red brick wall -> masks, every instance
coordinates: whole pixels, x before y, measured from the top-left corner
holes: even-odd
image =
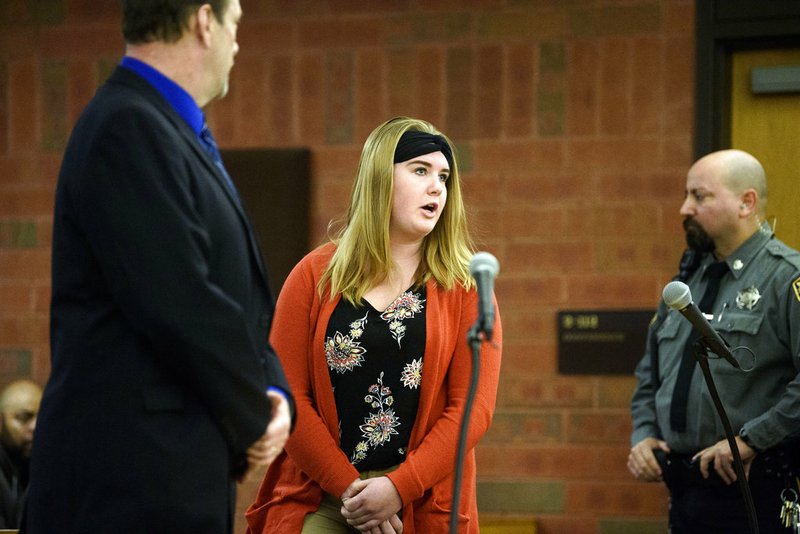
[[[694,6],[692,0],[447,0],[372,2],[345,0],[241,0],[245,14],[229,97],[206,110],[223,148],[309,146],[313,154],[312,242],[322,241],[328,220],[343,213],[362,142],[373,127],[393,115],[404,114],[429,119],[457,142],[472,225],[481,248],[495,253],[502,266],[496,288],[506,335],[501,389],[495,424],[478,449],[482,509],[486,515],[510,514],[536,517],[540,533],[662,532],[667,500],[661,487],[632,482],[625,467],[630,425],[628,407],[632,377],[558,375],[555,314],[562,308],[652,308],[675,267],[682,244],[678,213],[686,169],[691,161],[693,111]],[[3,0],[0,11],[0,380],[25,375],[43,383],[48,375],[49,250],[54,186],[62,150],[78,114],[122,53],[117,2],[86,0]],[[243,502],[254,491],[254,484],[243,487]]]

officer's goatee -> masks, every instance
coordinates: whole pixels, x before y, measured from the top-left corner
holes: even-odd
[[[699,223],[697,223],[692,217],[688,217],[683,221],[683,225],[685,232],[686,240],[688,247],[702,253],[709,253],[714,251],[716,246],[714,241],[706,232]]]

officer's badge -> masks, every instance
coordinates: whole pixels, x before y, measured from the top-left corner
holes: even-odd
[[[743,309],[752,310],[757,305],[761,298],[761,296],[757,288],[752,286],[738,293],[736,299],[736,304],[739,309]]]
[[[797,298],[799,302],[800,300],[800,277],[799,277],[792,283],[792,287]]]

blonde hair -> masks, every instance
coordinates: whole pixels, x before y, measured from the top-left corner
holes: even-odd
[[[444,136],[452,150],[454,144],[432,125],[425,121],[406,117],[395,117],[378,126],[368,137],[363,147],[344,225],[332,241],[338,246],[319,282],[318,289],[321,295],[328,284],[331,297],[339,293],[351,304],[358,305],[367,291],[382,282],[391,272],[393,265],[390,248],[389,226],[393,202],[393,184],[394,154],[399,140],[406,131],[419,131]],[[474,248],[468,232],[457,162],[454,156],[447,183],[447,200],[439,220],[433,230],[422,241],[422,258],[416,274],[416,285],[421,285],[432,278],[441,286],[449,291],[458,282],[468,289],[474,285],[468,266]]]

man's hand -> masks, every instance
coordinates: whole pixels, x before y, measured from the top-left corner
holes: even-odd
[[[271,419],[263,436],[249,447],[247,451],[247,469],[240,479],[241,482],[249,479],[252,474],[262,468],[270,465],[282,451],[285,444],[288,439],[291,426],[291,417],[289,403],[283,394],[270,390],[267,395],[271,403]]]
[[[271,402],[272,406],[272,416],[265,435],[267,440],[268,450],[271,456],[270,463],[281,453],[289,436],[291,429],[291,420],[290,405],[286,397],[281,393],[274,391],[268,391],[267,395]]]
[[[388,477],[382,476],[364,480],[356,479],[345,491],[341,496],[343,503],[341,513],[350,525],[363,532],[384,534],[383,527],[391,526],[397,532],[396,528],[392,523],[392,518],[402,509],[402,500],[394,485]],[[399,525],[402,531],[402,524]]]
[[[651,482],[658,482],[663,480],[663,473],[653,452],[654,449],[660,449],[666,453],[670,453],[670,449],[666,442],[652,437],[649,437],[644,439],[631,448],[628,459],[627,465],[630,472],[636,479]]]
[[[713,463],[714,469],[725,483],[729,485],[737,480],[735,469],[733,463],[733,454],[727,439],[724,439],[711,446],[699,452],[693,457],[693,461],[699,461],[700,470],[703,477],[707,479],[709,475],[709,464]],[[737,436],[735,439],[742,460],[745,476],[748,477],[752,462],[757,455],[756,451],[749,446]]]

